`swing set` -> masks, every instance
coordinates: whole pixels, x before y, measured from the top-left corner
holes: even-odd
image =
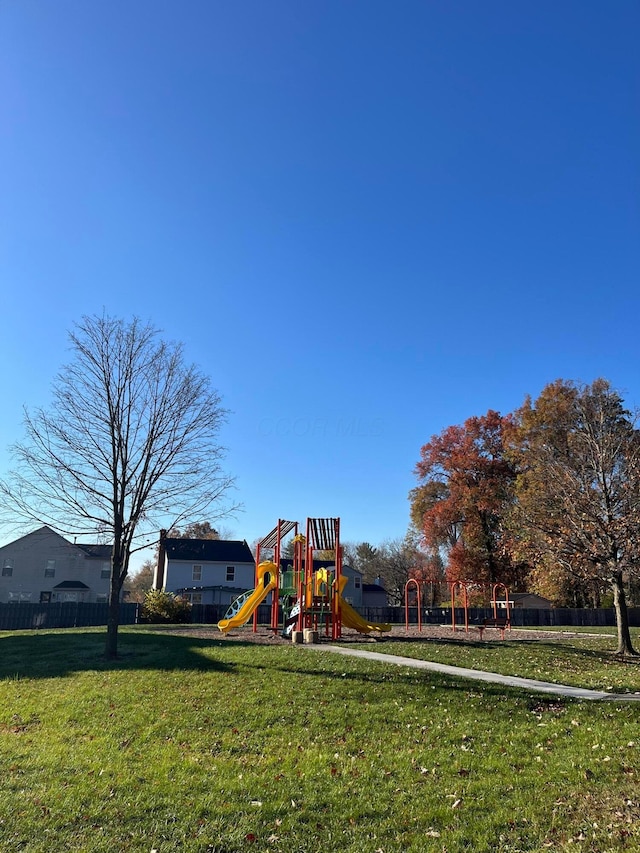
[[[451,627],[454,633],[457,629],[456,620],[456,596],[459,595],[464,612],[464,630],[469,633],[469,602],[470,594],[481,589],[486,593],[490,589],[490,603],[492,610],[492,617],[485,618],[482,624],[477,626],[482,640],[485,628],[494,628],[499,630],[503,640],[506,630],[511,631],[509,590],[505,584],[500,582],[491,584],[467,580],[449,582],[449,588],[451,599]],[[422,632],[422,609],[423,587],[430,582],[411,578],[406,582],[404,591],[405,605],[405,630],[409,631],[409,614],[410,606],[415,606],[417,610],[417,620],[418,630]],[[415,604],[409,605],[412,592],[415,597]],[[504,602],[504,612],[503,608],[498,606]],[[504,597],[498,598],[501,591]]]

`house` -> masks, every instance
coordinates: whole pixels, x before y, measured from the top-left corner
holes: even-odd
[[[236,597],[255,587],[255,562],[250,548],[245,540],[184,539],[161,537],[157,563],[154,574],[153,589],[161,589],[185,597],[194,604],[212,604],[228,606]],[[348,578],[342,596],[355,607],[362,606],[362,572],[344,565],[341,572]],[[332,560],[314,560],[314,570],[321,568],[336,569]],[[281,572],[292,570],[292,561],[281,558]]]
[[[550,600],[542,596],[532,593],[509,593],[509,608],[551,609],[553,605]],[[506,609],[506,603],[504,599],[496,602],[498,608]]]
[[[388,595],[386,591],[379,580],[372,584],[362,584],[362,603],[363,607],[384,607],[388,606]]]
[[[72,543],[44,525],[39,529],[20,538],[0,548],[0,603],[15,602],[45,603],[52,602],[106,602],[109,596],[111,569],[111,545]]]
[[[363,591],[362,572],[348,565],[343,564],[342,569],[342,575],[348,579],[341,596],[355,608],[359,608],[363,606]]]
[[[228,605],[242,593],[255,587],[255,562],[247,541],[235,540],[161,538],[157,564],[154,574],[153,589],[163,589],[186,598],[194,604],[215,604]]]

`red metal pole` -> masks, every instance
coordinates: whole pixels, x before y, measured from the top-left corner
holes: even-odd
[[[342,575],[342,548],[340,544],[340,518],[334,519],[334,533],[336,576],[337,590],[340,590],[340,582]],[[340,601],[338,595],[335,599],[336,603],[333,631],[333,638],[337,639],[341,638],[342,634],[341,614]]]
[[[257,543],[256,550],[255,569],[254,588],[257,588],[258,584],[258,568],[260,561],[260,542]],[[257,607],[254,611],[252,620],[253,630],[254,633],[257,632]]]
[[[465,630],[468,634],[469,630],[468,611],[468,594],[467,583],[465,582],[463,586],[463,591],[464,595],[463,596],[465,615]]]
[[[307,574],[309,570],[310,556],[312,549],[310,541],[310,529],[309,520],[307,517],[306,530],[306,538],[305,542],[306,548],[306,556],[304,562],[304,571],[301,567],[298,591],[299,611],[297,625],[297,630],[302,631],[305,626],[304,622],[305,618],[306,599],[306,590]]]
[[[421,633],[422,627],[421,606],[420,583],[416,579],[410,578],[405,585],[405,630],[408,631],[409,623],[409,590],[411,584],[415,584],[416,590],[417,607],[418,615],[417,614],[418,629]]]
[[[510,605],[508,589],[504,583],[498,582],[493,585],[492,592],[492,597],[493,613],[494,619],[497,619],[497,591],[500,586],[504,590],[505,598],[505,603],[506,613],[505,615],[507,628],[511,631],[510,618]]]

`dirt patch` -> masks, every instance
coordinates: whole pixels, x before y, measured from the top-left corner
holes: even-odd
[[[364,635],[343,627],[342,642],[378,645],[391,641],[400,642],[450,641],[475,643],[482,642],[501,642],[500,631],[495,629],[485,629],[481,638],[479,630],[471,626],[469,632],[459,628],[454,632],[450,626],[430,625],[423,626],[422,631],[418,631],[417,627],[410,627],[408,631],[402,625],[394,625],[391,631],[380,634]],[[292,643],[290,637],[282,637],[280,633],[260,626],[255,633],[250,625],[223,634],[216,626],[177,626],[155,626],[160,630],[174,634],[223,641],[239,641],[264,645],[288,645]],[[519,628],[505,632],[505,639],[511,641],[524,641],[547,640],[551,637],[562,638],[580,636],[574,632],[552,632]],[[322,634],[319,638],[320,643],[336,642]]]

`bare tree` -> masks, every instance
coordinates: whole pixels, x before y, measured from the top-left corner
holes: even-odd
[[[178,525],[186,519],[196,517],[219,517],[232,511],[217,508],[233,481],[221,469],[222,450],[218,434],[227,414],[208,378],[183,360],[183,345],[164,341],[155,327],[136,318],[129,322],[104,315],[84,317],[70,333],[72,360],[60,371],[53,384],[53,401],[49,410],[25,411],[26,439],[13,448],[17,466],[0,485],[6,504],[23,519],[44,523],[63,534],[81,536],[98,534],[113,547],[106,649],[107,658],[116,657],[120,595],[132,552],[147,546],[150,532]]]
[[[143,603],[147,593],[152,588],[155,564],[154,560],[146,560],[135,574],[129,574],[125,580],[124,584],[125,594],[130,602]]]
[[[371,550],[375,552],[375,559],[370,566],[379,575],[392,603],[400,605],[403,601],[405,585],[410,577],[421,576],[423,569],[427,566],[428,555],[418,547],[412,536],[408,534],[404,537],[385,541],[377,548]]]

